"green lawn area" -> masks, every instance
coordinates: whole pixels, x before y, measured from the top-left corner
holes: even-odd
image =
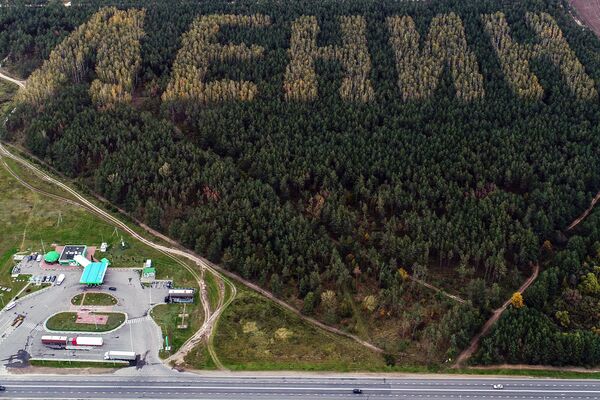
[[[204,279],[206,286],[210,309],[214,311],[217,307],[219,300],[219,287],[216,279],[214,275],[209,271],[205,271]]]
[[[3,242],[0,238],[0,286],[10,288],[11,292],[5,291],[0,291],[0,304],[6,304],[20,292],[28,283],[29,275],[23,275],[16,279],[11,278],[11,273],[14,263],[12,257],[16,250],[15,246],[11,247],[9,243]],[[0,210],[0,215],[3,213]]]
[[[221,361],[227,368],[234,370],[284,370],[347,371],[374,371],[387,369],[382,356],[373,352],[349,339],[323,331],[303,321],[299,317],[257,294],[239,286],[237,297],[225,311],[218,324],[214,339],[215,350]],[[213,368],[204,346],[200,346],[190,353],[186,359],[187,363],[193,368]]]
[[[114,361],[107,362],[107,361],[92,362],[90,361],[64,361],[42,360],[38,360],[34,359],[29,361],[30,365],[35,366],[47,367],[54,368],[121,368],[130,366],[128,362]]]
[[[41,290],[49,287],[53,285],[44,283],[40,285],[29,285],[22,294],[21,297],[23,297],[27,295]]]
[[[204,321],[204,317],[203,310],[199,302],[198,296],[196,294],[195,303],[185,305],[185,313],[189,315],[184,319],[188,326],[186,329],[179,329],[178,327],[181,323],[182,318],[178,316],[184,312],[184,305],[175,303],[158,305],[153,308],[150,315],[161,328],[164,341],[164,335],[168,336],[169,345],[172,347],[170,352],[163,350],[160,355],[165,358],[177,351],[190,336],[197,331]]]
[[[89,292],[85,293],[81,293],[75,296],[71,300],[72,305],[87,305],[108,306],[117,304],[117,299],[111,295],[106,293],[94,292]],[[83,304],[81,303],[83,298]]]
[[[120,313],[94,313],[92,314],[104,315],[108,315],[108,321],[105,325],[85,324],[79,324],[74,321],[76,321],[77,313],[73,312],[64,312],[53,315],[47,322],[46,325],[47,329],[55,331],[71,331],[94,332],[104,332],[112,330],[124,323],[125,319],[125,314],[118,312]]]

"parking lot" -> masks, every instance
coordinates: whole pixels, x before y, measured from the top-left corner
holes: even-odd
[[[103,286],[90,288],[79,284],[82,270],[78,268],[57,266],[54,270],[42,269],[38,261],[25,259],[17,266],[21,274],[30,274],[41,282],[46,277],[58,276],[64,273],[65,279],[61,285],[56,285],[56,278],[51,286],[17,300],[17,305],[10,310],[0,312],[0,359],[4,366],[18,366],[24,359],[31,358],[86,360],[101,360],[105,352],[111,350],[134,351],[139,354],[143,364],[159,364],[158,352],[162,347],[162,339],[160,329],[149,316],[149,311],[154,305],[163,303],[168,291],[168,281],[158,282],[147,287],[141,284],[139,270],[130,269],[108,268]],[[127,315],[126,322],[114,331],[105,334],[67,332],[59,333],[49,332],[45,327],[45,321],[53,314],[65,311],[84,311],[122,312]],[[101,336],[105,342],[102,347],[90,350],[62,350],[53,349],[42,344],[40,339],[42,335],[81,336]],[[79,306],[70,304],[73,296],[87,292],[102,292],[110,294],[117,299],[117,304],[112,306]],[[13,323],[18,314],[25,317],[20,325],[13,327]]]

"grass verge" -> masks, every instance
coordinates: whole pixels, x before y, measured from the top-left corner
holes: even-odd
[[[205,270],[204,276],[204,280],[206,287],[209,302],[209,306],[211,310],[215,310],[217,308],[219,301],[219,287],[216,278],[212,272]]]
[[[123,324],[125,320],[125,313],[93,313],[91,314],[104,315],[108,315],[108,320],[105,325],[85,324],[76,323],[77,313],[73,312],[62,312],[55,315],[48,319],[46,324],[46,328],[53,331],[69,331],[92,332],[104,332],[113,330]]]
[[[199,329],[204,320],[204,314],[196,294],[195,304],[185,304],[185,314],[189,314],[185,318],[185,322],[188,327],[184,329],[179,327],[182,321],[181,313],[184,314],[184,305],[175,303],[158,305],[153,308],[150,314],[156,323],[160,326],[164,341],[164,336],[168,336],[168,342],[171,347],[171,351],[162,350],[160,354],[160,358],[166,358],[177,351],[185,342],[185,341]]]
[[[116,305],[118,300],[111,295],[106,293],[92,292],[88,292],[84,293],[81,293],[75,296],[71,300],[72,305],[88,305],[107,306]]]

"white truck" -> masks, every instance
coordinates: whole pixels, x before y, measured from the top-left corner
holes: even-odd
[[[105,352],[104,357],[105,360],[118,360],[135,361],[138,355],[134,352],[122,351],[107,351],[109,352]]]
[[[61,273],[58,277],[55,284],[57,285],[61,285],[65,278],[65,274]]]

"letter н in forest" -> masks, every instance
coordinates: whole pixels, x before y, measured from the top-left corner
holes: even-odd
[[[286,100],[307,101],[314,100],[318,97],[317,80],[314,63],[315,59],[319,58],[326,61],[339,61],[344,69],[344,76],[340,89],[340,95],[342,99],[359,102],[368,102],[374,98],[374,90],[368,77],[371,70],[371,63],[366,40],[366,22],[363,16],[344,16],[338,17],[340,24],[342,39],[342,46],[333,46],[317,47],[317,38],[319,27],[315,16],[302,16],[292,23],[291,41],[289,50],[290,62],[286,68],[284,84],[284,92]]]

